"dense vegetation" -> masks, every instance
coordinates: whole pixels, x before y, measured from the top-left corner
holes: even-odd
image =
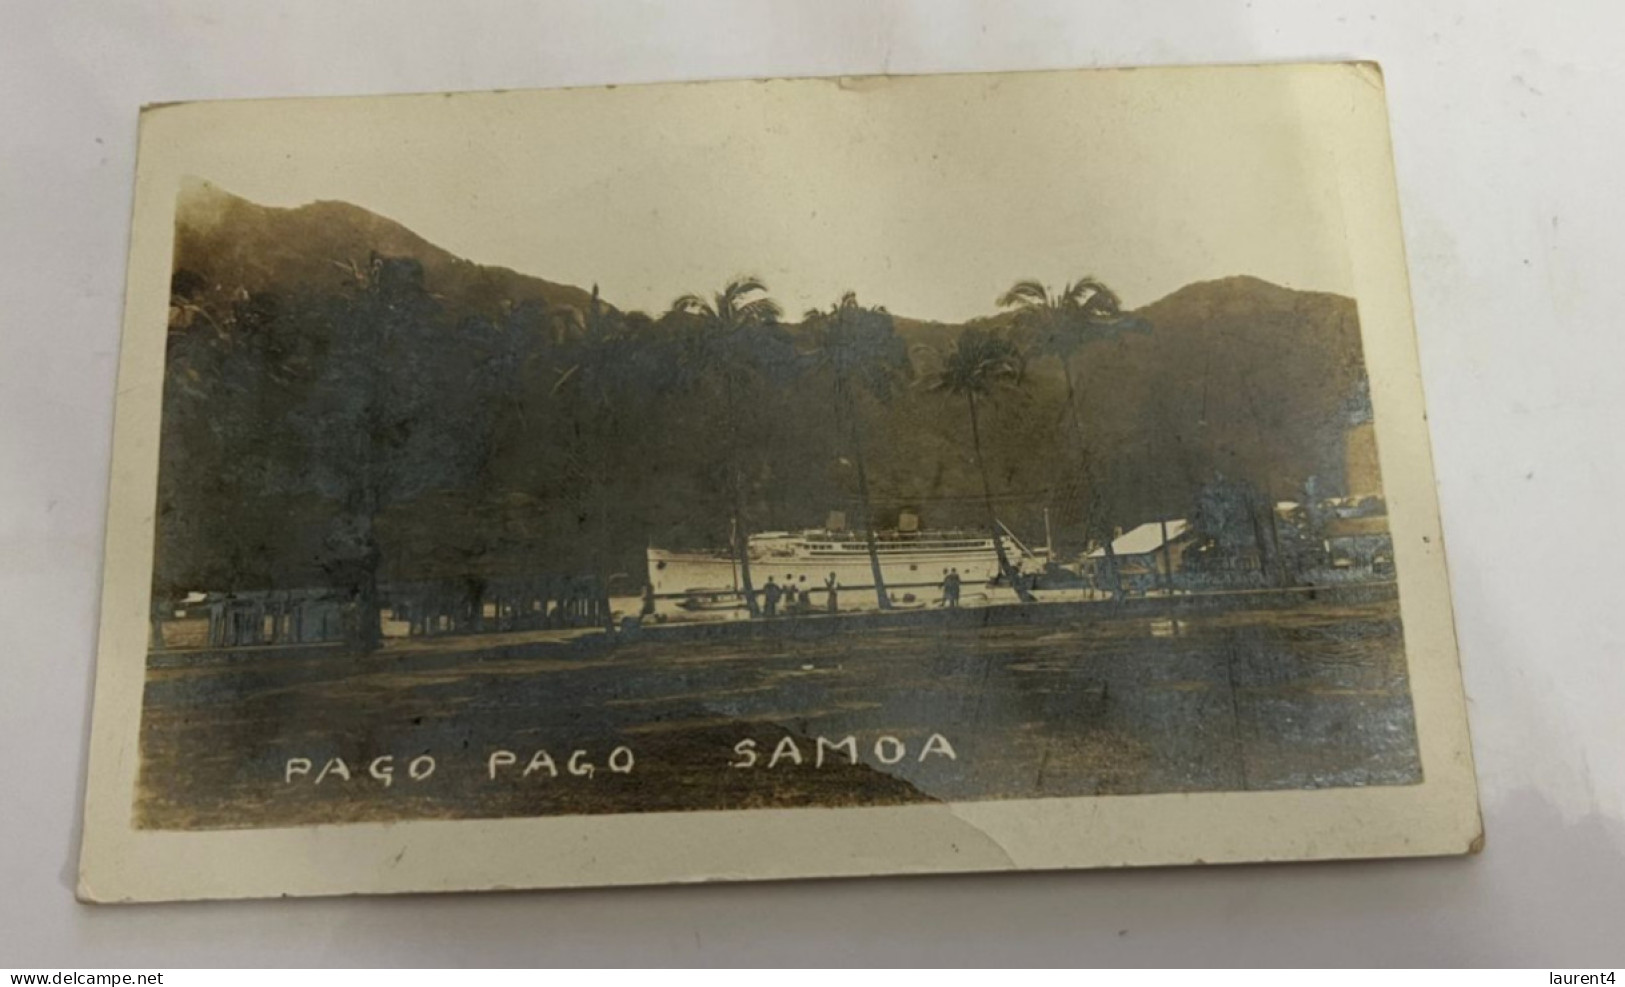
[[[987,528],[995,516],[1027,539],[1042,540],[1048,510],[1058,550],[1072,553],[1120,528],[1156,517],[1189,516],[1202,488],[1223,473],[1277,497],[1294,496],[1311,475],[1330,493],[1340,481],[1343,430],[1363,376],[1352,302],[1239,279],[1191,287],[1136,313],[1124,312],[1109,287],[1087,277],[1052,292],[1036,282],[1016,282],[992,315],[961,327],[912,322],[850,295],[792,321],[750,277],[678,300],[664,313],[623,312],[591,293],[466,264],[351,206],[322,220],[230,200],[236,221],[180,226],[167,361],[154,592],[330,586],[375,607],[379,584],[397,580],[455,581],[542,572],[622,575],[627,592],[641,584],[646,546],[726,547],[732,532],[812,527],[843,510],[854,529],[893,527],[901,510],[917,511],[931,527]],[[321,234],[302,238],[286,227],[297,219]]]

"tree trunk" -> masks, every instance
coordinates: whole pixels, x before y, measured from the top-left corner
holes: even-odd
[[[1259,555],[1259,572],[1261,580],[1267,585],[1272,581],[1274,566],[1259,517],[1259,509],[1255,501],[1249,501],[1249,511],[1255,542]]]
[[[973,435],[973,449],[982,485],[990,532],[992,536],[1000,574],[1013,587],[1020,602],[1032,602],[1033,598],[1022,583],[1017,580],[1005,550],[993,501],[990,483],[983,456],[980,435],[978,410],[974,393],[967,394]]]
[[[380,451],[370,437],[380,434],[384,407],[384,363],[380,360],[372,363],[364,380],[365,398],[360,420],[360,433],[351,440],[358,444],[356,451],[361,467],[358,489],[352,490],[360,527],[361,568],[358,584],[351,587],[357,608],[354,644],[362,654],[371,654],[381,646],[381,606],[379,580],[382,552],[377,540],[377,522],[388,496],[384,477],[386,471],[378,461]],[[388,335],[375,308],[376,297],[369,295],[368,310],[365,321],[376,345],[382,347]]]
[[[1072,425],[1079,458],[1079,469],[1084,471],[1087,461],[1087,453],[1081,419],[1077,406],[1074,379],[1069,358],[1062,357],[1062,361],[1066,388],[1066,398],[1069,415]],[[1121,600],[1123,595],[1121,577],[1113,545],[1113,529],[1108,524],[1104,547],[1110,586],[1114,599]]]
[[[596,529],[594,539],[594,558],[593,565],[596,585],[592,590],[603,628],[607,631],[614,631],[613,612],[610,603],[608,589],[610,575],[608,561],[608,526],[610,498],[607,493],[607,485],[600,478],[595,485],[597,489]]]
[[[382,557],[369,531],[363,575],[357,598],[359,626],[357,632],[357,643],[363,654],[370,654],[381,646],[381,598],[378,575]]]
[[[848,406],[847,415],[857,477],[861,518],[876,596],[879,609],[888,611],[892,608],[879,559],[877,541],[873,525],[863,444],[854,409]]]
[[[739,463],[740,455],[738,435],[739,422],[736,410],[733,376],[726,368],[724,374],[726,408],[725,412],[730,434],[729,467],[732,490],[733,508],[732,524],[735,555],[738,560],[741,586],[748,613],[753,620],[762,616],[756,598],[750,569],[749,550],[749,538],[744,519],[744,495]]]
[[[1121,602],[1123,598],[1122,580],[1119,565],[1114,550],[1112,533],[1109,529],[1104,546],[1110,584],[1114,600]]]
[[[149,604],[150,629],[149,650],[161,650],[165,647],[163,630],[165,602],[154,592]]]
[[[1085,454],[1084,439],[1080,416],[1076,406],[1075,385],[1069,358],[1063,357],[1062,361],[1066,390],[1066,400],[1080,459]]]
[[[1274,496],[1266,492],[1266,507],[1269,519],[1269,536],[1272,554],[1275,582],[1277,586],[1284,587],[1293,585],[1295,581],[1288,572],[1287,561],[1282,551],[1279,525]]]
[[[742,594],[750,617],[754,619],[762,615],[756,599],[750,567],[748,537],[743,523],[741,499],[736,481],[735,503],[733,523],[735,557],[738,561]]]
[[[484,619],[485,581],[477,576],[471,574],[465,577],[465,596],[464,603],[465,625],[462,631],[479,634],[485,630]]]

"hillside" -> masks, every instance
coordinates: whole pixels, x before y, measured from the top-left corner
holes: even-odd
[[[1153,331],[1125,336],[1088,353],[1079,363],[1086,420],[1094,422],[1124,479],[1157,503],[1156,513],[1176,513],[1188,490],[1216,472],[1253,479],[1279,499],[1294,499],[1311,475],[1329,491],[1342,488],[1345,434],[1365,378],[1355,301],[1331,294],[1293,291],[1248,276],[1189,285],[1137,312]]]
[[[725,544],[733,511],[759,531],[820,524],[832,510],[854,509],[850,442],[801,326],[760,345],[778,368],[737,401],[749,411],[729,415],[727,392],[676,381],[688,358],[680,322],[630,320],[640,328],[600,345],[578,332],[532,332],[531,308],[589,307],[588,290],[462,260],[394,222],[347,203],[321,202],[290,209],[263,207],[199,183],[183,194],[177,214],[176,279],[224,324],[256,328],[252,338],[204,329],[179,307],[166,388],[159,567],[176,586],[303,584],[354,564],[356,533],[343,528],[357,498],[389,501],[377,521],[386,571],[478,574],[537,565],[583,566],[588,555],[635,572],[647,545]],[[1032,358],[1018,386],[1000,388],[981,405],[982,452],[999,519],[1035,540],[1051,525],[1057,546],[1074,552],[1103,530],[1189,515],[1200,491],[1219,475],[1246,480],[1275,500],[1298,499],[1311,477],[1324,495],[1342,493],[1349,431],[1367,415],[1356,303],[1347,297],[1288,289],[1250,276],[1190,284],[1133,313],[1150,328],[1086,347],[1072,360],[1088,467],[1081,468],[1059,359]],[[985,525],[986,510],[965,399],[903,382],[885,402],[859,402],[875,523],[889,527],[905,509],[937,527]],[[423,281],[388,309],[398,357],[377,361],[382,330],[342,302],[355,273],[374,254],[417,261]],[[385,448],[371,448],[397,489],[358,493],[354,450],[378,418],[399,421]],[[966,327],[894,315],[892,325],[922,369]],[[1010,314],[991,311],[970,325],[1007,327]],[[734,494],[718,479],[731,475],[745,485]]]
[[[521,274],[508,269],[475,264],[439,248],[398,223],[346,202],[320,201],[292,209],[258,205],[203,181],[191,181],[178,197],[174,269],[193,272],[212,284],[255,292],[296,284],[315,287],[338,286],[349,277],[346,267],[365,264],[372,254],[412,258],[422,264],[429,291],[473,312],[494,316],[508,306],[533,301],[582,307],[589,303],[590,291]]]

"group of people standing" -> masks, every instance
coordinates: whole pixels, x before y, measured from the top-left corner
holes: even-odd
[[[776,576],[770,575],[761,590],[762,616],[772,618],[782,615],[807,614],[821,611],[833,614],[839,612],[839,596],[840,586],[836,573],[830,572],[823,582],[825,597],[822,609],[815,605],[812,596],[814,590],[808,586],[806,576],[797,579],[787,574],[783,583],[778,582]],[[963,580],[956,567],[945,571],[941,584],[941,596],[937,605],[951,609],[959,609]],[[655,614],[655,595],[653,586],[645,584],[642,598],[642,615],[646,617]]]
[[[804,575],[794,582],[789,574],[782,585],[774,577],[770,575],[762,591],[764,600],[763,615],[769,617],[787,614],[816,612]],[[945,572],[941,587],[940,606],[957,609],[961,601],[962,578],[955,567]],[[831,572],[824,581],[826,597],[824,609],[830,614],[839,611],[839,584],[835,573]]]
[[[762,591],[764,601],[763,616],[775,617],[781,614],[816,613],[804,575],[794,582],[788,574],[783,584],[778,583],[775,576],[769,576]],[[941,585],[942,595],[938,605],[957,610],[961,601],[962,578],[956,567],[945,572]],[[839,611],[839,584],[835,573],[831,572],[824,581],[826,597],[824,609],[830,614]]]
[[[793,582],[791,576],[787,575],[784,584],[779,584],[771,574],[763,588],[763,616],[774,617],[779,615],[782,601],[784,614],[815,612],[810,589],[806,584],[806,577],[802,576],[798,582]],[[835,572],[831,572],[823,582],[826,595],[825,610],[830,613],[838,613],[839,605],[838,599],[839,585]]]

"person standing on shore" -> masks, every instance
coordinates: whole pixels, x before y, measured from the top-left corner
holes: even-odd
[[[827,609],[829,613],[838,613],[838,596],[839,586],[836,573],[832,571],[826,578],[825,583],[827,594]]]
[[[778,603],[782,595],[782,590],[776,583],[773,576],[769,576],[767,583],[763,591],[765,603],[764,616],[771,618],[777,615]]]
[[[946,576],[943,583],[943,590],[944,604],[951,609],[957,609],[959,605],[961,582],[961,578],[956,568],[952,568]]]

